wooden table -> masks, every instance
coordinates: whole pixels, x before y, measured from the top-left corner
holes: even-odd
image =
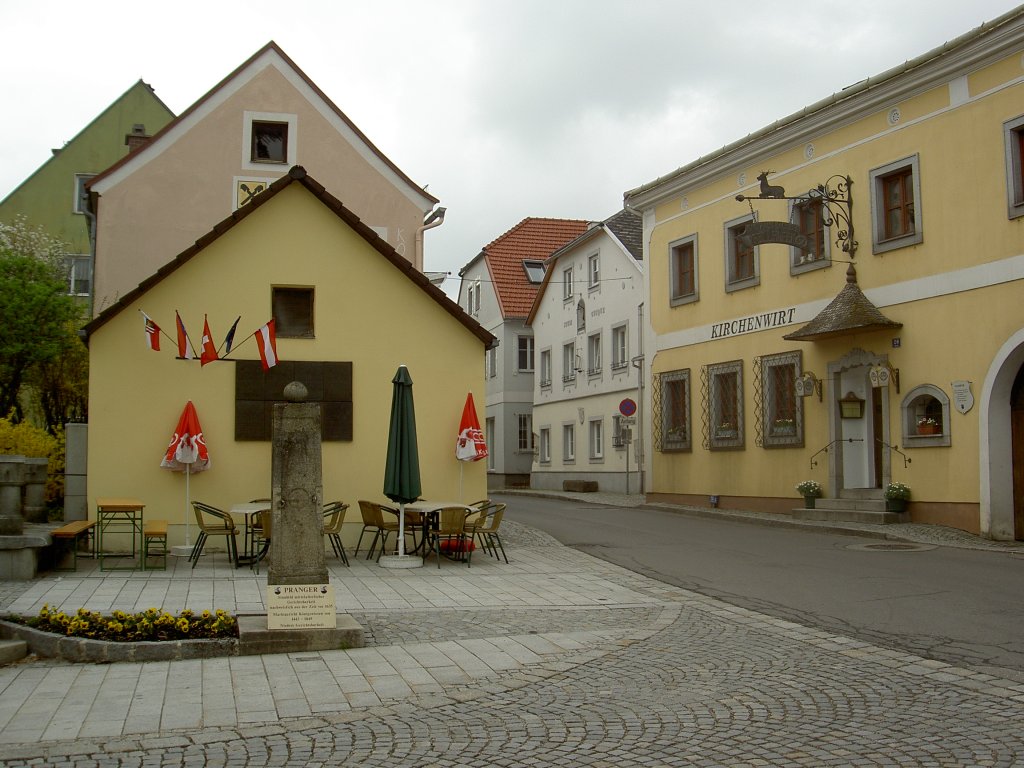
[[[96,497],[97,519],[95,544],[100,570],[144,570],[145,564],[142,557],[143,515],[145,504],[137,498],[125,497]],[[105,557],[116,556],[105,553],[104,538],[110,534],[128,534],[131,542],[132,565],[105,566]],[[134,561],[138,553],[138,562]],[[123,558],[122,554],[115,557]]]

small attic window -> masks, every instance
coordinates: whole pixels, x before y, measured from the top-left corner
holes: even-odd
[[[527,260],[522,263],[529,282],[533,284],[540,284],[543,280],[545,269],[542,261]]]
[[[288,123],[282,122],[272,122],[254,121],[252,125],[251,138],[251,161],[262,163],[286,163],[288,158]]]

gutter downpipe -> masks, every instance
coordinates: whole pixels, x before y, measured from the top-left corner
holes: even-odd
[[[636,461],[639,481],[639,491],[641,495],[645,494],[644,434],[643,430],[644,396],[644,359],[643,336],[644,303],[638,304],[638,342],[639,354],[631,359],[631,363],[637,370],[638,375],[637,392],[637,436],[634,442],[634,456]]]
[[[419,271],[424,272],[424,232],[429,229],[435,228],[443,223],[446,211],[446,207],[438,207],[429,214],[424,220],[423,224],[416,229],[414,241],[414,265]]]

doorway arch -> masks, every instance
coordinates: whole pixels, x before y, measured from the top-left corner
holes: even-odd
[[[982,386],[979,404],[979,454],[981,486],[979,490],[980,512],[980,528],[982,535],[995,540],[1011,540],[1024,537],[1024,531],[1015,530],[1015,507],[1017,502],[1024,503],[1024,499],[1015,499],[1014,486],[1014,470],[1024,459],[1015,457],[1015,448],[1019,456],[1024,457],[1024,445],[1014,445],[1012,404],[1015,384],[1024,366],[1024,329],[1020,329],[1007,340],[994,357]]]

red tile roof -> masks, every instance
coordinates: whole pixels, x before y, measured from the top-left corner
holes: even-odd
[[[585,232],[590,225],[589,221],[579,220],[528,217],[483,248],[482,254],[485,258],[494,286],[503,318],[526,318],[529,314],[539,285],[530,283],[523,266],[525,260],[543,261],[553,252]]]

